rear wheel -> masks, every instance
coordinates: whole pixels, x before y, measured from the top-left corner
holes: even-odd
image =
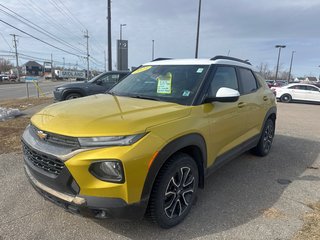
[[[285,94],[280,97],[281,102],[289,103],[292,99],[291,95],[287,94]]]
[[[163,228],[169,228],[174,226],[181,222],[188,214],[196,197],[199,179],[198,168],[193,158],[188,155],[183,153],[180,153],[173,156],[161,169],[157,177],[150,197],[149,212],[152,220],[157,223]]]
[[[270,151],[272,144],[274,136],[275,130],[275,125],[273,120],[269,118],[266,122],[264,127],[259,141],[257,146],[254,148],[253,149],[254,154],[258,155],[259,156],[266,156]]]
[[[68,94],[65,98],[65,100],[69,100],[81,97],[81,95],[77,93],[72,93]]]

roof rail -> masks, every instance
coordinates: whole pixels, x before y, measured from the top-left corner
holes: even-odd
[[[152,61],[152,62],[156,61],[169,60],[173,58],[163,58],[159,57],[161,58],[157,58],[153,60]]]
[[[232,57],[220,55],[218,55],[214,57],[209,60],[217,60],[221,59],[228,60],[236,61],[250,65],[252,64],[248,61],[250,60],[244,60]]]

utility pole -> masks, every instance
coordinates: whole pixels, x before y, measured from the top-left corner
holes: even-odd
[[[11,34],[9,35],[13,36],[13,40],[15,51],[16,62],[17,74],[17,78],[19,82],[20,80],[19,66],[18,59],[17,44],[17,38],[16,40],[17,35],[15,34]]]
[[[199,3],[198,16],[197,29],[196,42],[195,58],[198,58],[198,54],[199,38],[200,22],[201,6],[201,0],[199,0]]]
[[[108,71],[111,71],[112,69],[112,52],[111,45],[112,47],[111,40],[111,0],[108,0],[108,17],[107,15],[108,23]]]
[[[86,30],[86,34],[83,36],[85,37],[87,41],[86,45],[87,49],[87,78],[89,81],[89,74],[90,76],[89,69],[89,55],[90,57],[89,52],[89,39],[88,30]]]
[[[106,72],[107,71],[106,60],[106,52],[104,49],[104,71]]]
[[[51,82],[53,79],[54,74],[53,65],[53,56],[51,52]]]

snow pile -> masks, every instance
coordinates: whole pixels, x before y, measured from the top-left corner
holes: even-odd
[[[15,118],[15,117],[20,115],[22,114],[20,110],[19,109],[11,108],[6,108],[0,107],[0,121],[4,121],[8,119]]]

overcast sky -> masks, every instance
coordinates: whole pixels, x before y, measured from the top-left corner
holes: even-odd
[[[250,60],[254,66],[264,63],[268,64],[271,69],[275,68],[278,52],[274,45],[283,44],[287,46],[281,53],[280,63],[283,70],[289,68],[292,51],[296,51],[293,63],[293,76],[300,76],[308,75],[319,76],[320,72],[320,0],[223,0],[202,0],[199,52],[199,58],[208,58],[221,54]],[[137,66],[150,60],[152,56],[152,40],[155,40],[155,57],[193,58],[195,53],[196,27],[197,22],[198,0],[112,0],[112,35],[113,67],[116,67],[116,39],[119,39],[120,23],[127,24],[123,29],[123,39],[129,40],[129,66]],[[0,19],[55,46],[76,54],[83,56],[86,48],[84,34],[85,27],[89,32],[90,55],[94,58],[89,64],[95,68],[104,69],[104,50],[107,50],[107,0],[0,0]],[[30,56],[49,60],[51,52],[56,65],[61,65],[65,57],[66,66],[77,64],[82,67],[86,66],[85,59],[68,54],[44,44],[5,24],[0,22],[1,29],[0,42],[0,55],[12,50],[12,38],[9,34],[15,34],[19,35],[18,51],[28,56],[21,56],[20,62],[24,63]],[[43,29],[59,38],[60,43],[36,31],[23,23],[3,12],[4,10],[17,17],[9,9],[25,18]],[[73,48],[61,43],[61,41],[71,44]]]

